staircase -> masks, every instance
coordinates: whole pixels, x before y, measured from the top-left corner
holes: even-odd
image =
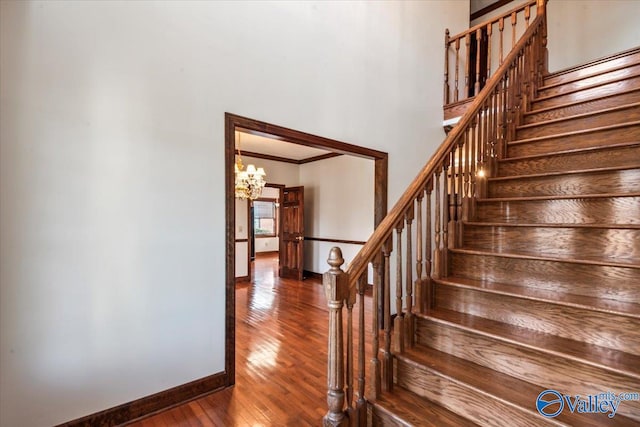
[[[634,400],[620,402],[613,417],[602,414],[581,414],[569,408],[575,397],[610,392],[640,392],[640,48],[545,77],[501,159],[497,161],[497,172],[487,180],[485,196],[476,199],[473,214],[461,222],[460,245],[449,245],[446,274],[433,278],[427,291],[433,297],[428,307],[410,312],[416,340],[393,354],[393,384],[369,404],[369,416],[375,426],[461,426],[468,425],[521,426],[558,425],[593,426],[609,425],[622,426],[640,425],[640,398],[630,395]],[[536,397],[547,388],[572,397],[558,416],[545,418],[536,408]],[[560,408],[558,403],[545,408],[547,415]]]

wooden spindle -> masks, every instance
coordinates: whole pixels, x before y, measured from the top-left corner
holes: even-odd
[[[462,247],[462,233],[463,221],[468,221],[469,208],[470,186],[470,173],[471,175],[469,153],[471,143],[468,141],[467,134],[465,134],[465,140],[462,148],[463,168],[464,172],[463,175],[464,181],[462,194],[463,194],[461,209],[462,219],[460,222],[460,235],[459,239],[460,247]],[[482,114],[479,115],[479,120],[482,120]]]
[[[527,5],[524,10],[524,15],[527,29],[529,27],[530,15],[530,5]]]
[[[370,362],[370,384],[369,395],[372,400],[376,400],[381,393],[381,367],[379,357],[380,344],[379,341],[379,334],[380,322],[378,314],[379,300],[380,291],[379,290],[382,285],[384,272],[383,258],[380,252],[373,261],[373,268],[374,274],[373,278],[372,305],[371,335],[372,341],[372,356]],[[364,301],[361,304],[364,313]]]
[[[433,292],[433,288],[431,279],[432,269],[431,255],[432,251],[432,240],[431,217],[431,201],[433,186],[433,177],[427,181],[426,188],[425,187],[426,193],[425,219],[426,226],[425,239],[425,256],[424,281],[423,288],[425,289],[425,293],[427,297],[426,307],[432,308],[434,305]]]
[[[450,205],[448,202],[449,198],[447,194],[450,190],[451,186],[450,184],[449,167],[451,160],[451,152],[445,159],[442,169],[443,167],[444,194],[442,210],[442,248],[441,259],[442,277],[448,277],[448,249],[450,245],[448,227],[449,229],[449,213]]]
[[[346,300],[345,299],[347,310],[347,334],[346,345],[347,349],[346,354],[346,405],[349,418],[353,418],[354,414],[353,398],[354,392],[354,388],[353,384],[354,380],[354,366],[353,331],[353,308],[356,302],[356,288],[353,288],[352,292],[348,290],[348,294]]]
[[[458,157],[457,164],[457,171],[458,189],[455,201],[456,202],[455,221],[456,226],[455,233],[455,247],[462,247],[462,207],[464,195],[464,166],[465,164],[463,156],[463,149],[468,135],[466,132],[458,141],[457,153]]]
[[[434,224],[435,232],[435,242],[433,260],[434,264],[433,273],[433,277],[437,279],[442,277],[441,242],[442,238],[441,231],[441,221],[440,216],[441,208],[440,185],[440,175],[441,171],[437,169],[435,176],[435,226]]]
[[[491,22],[487,24],[486,32],[487,30],[487,68],[486,79],[488,80],[491,76],[492,53],[492,33],[493,23]]]
[[[392,249],[392,241],[390,237],[383,246],[384,288],[384,345],[382,371],[382,390],[387,391],[391,391],[393,387],[393,359],[391,351],[391,309],[390,286],[390,256]]]
[[[499,64],[502,65],[503,61],[503,51],[504,53],[503,45],[504,23],[504,19],[505,18],[501,17],[498,22],[499,23],[498,27],[499,31]]]
[[[481,49],[482,31],[480,28],[476,30],[476,54],[475,75],[474,96],[478,95],[480,91],[481,86],[480,77],[481,65],[480,67],[481,61]]]
[[[511,15],[512,36],[512,41],[511,48],[512,50],[515,46],[516,42],[516,30],[517,18],[517,14],[514,10]]]
[[[460,42],[460,38],[456,38],[455,41],[455,76],[454,86],[455,84],[454,98],[454,102],[457,102],[459,99],[459,56]]]
[[[470,35],[468,32],[465,36],[465,44],[466,48],[465,57],[465,79],[464,94],[464,98],[469,98],[469,93],[470,75],[471,69],[470,46]]]
[[[406,231],[406,263],[405,272],[406,276],[405,283],[406,288],[405,295],[405,303],[404,328],[405,336],[404,340],[405,346],[410,348],[413,347],[414,326],[413,325],[414,318],[413,317],[413,279],[412,275],[413,267],[412,255],[413,257],[412,242],[412,224],[414,217],[414,203],[412,203],[405,213]]]
[[[445,29],[445,43],[444,66],[444,105],[449,104],[450,96],[449,91],[450,93],[449,84],[449,54],[450,36],[449,29]]]
[[[423,237],[422,204],[424,196],[424,191],[420,191],[416,199],[416,273],[415,286],[415,310],[420,313],[424,311],[424,301],[425,297],[423,279],[422,273],[423,269],[423,245],[422,241]]]
[[[403,300],[402,265],[402,233],[404,226],[403,222],[401,219],[396,226],[396,237],[397,241],[396,246],[396,315],[394,321],[394,350],[398,353],[403,353],[405,344],[404,339],[404,334]]]
[[[354,414],[355,416],[351,425],[356,426],[362,426],[366,425],[366,416],[365,381],[365,300],[364,296],[367,285],[367,274],[366,272],[359,278],[357,291],[359,296],[359,314],[358,337],[358,397]],[[372,310],[375,311],[375,305]]]
[[[323,275],[323,285],[328,304],[329,314],[328,347],[327,398],[328,410],[323,419],[323,426],[347,426],[349,421],[344,412],[345,399],[344,384],[343,324],[342,317],[342,310],[348,291],[348,275],[340,268],[344,262],[340,248],[335,247],[330,250],[328,261],[331,269]]]

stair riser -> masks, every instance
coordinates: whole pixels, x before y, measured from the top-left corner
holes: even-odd
[[[601,194],[615,193],[622,194],[636,193],[640,187],[640,169],[621,170],[570,174],[561,176],[542,176],[523,179],[493,180],[489,181],[488,191],[489,197],[523,197]]]
[[[483,226],[468,224],[464,227],[463,245],[464,249],[487,250],[506,253],[514,252],[518,253],[535,251],[549,256],[559,256],[577,259],[585,259],[634,264],[640,264],[640,229],[575,228],[535,227],[519,227]]]
[[[546,124],[542,123],[538,125],[530,127],[522,128],[517,131],[517,139],[523,139],[554,135],[559,133],[577,131],[587,129],[625,123],[640,120],[640,105],[636,105],[628,108],[605,112],[585,117],[579,117],[568,120]]]
[[[498,176],[510,176],[556,172],[591,169],[596,165],[600,168],[640,166],[640,144],[632,146],[628,146],[606,150],[590,150],[564,154],[550,155],[542,157],[526,158],[516,160],[500,161],[498,168]]]
[[[541,89],[538,93],[538,97],[545,97],[559,95],[579,90],[582,90],[591,86],[597,85],[625,78],[629,78],[640,74],[640,64],[635,64],[619,69],[569,82],[551,87]]]
[[[561,151],[605,146],[611,144],[634,143],[640,141],[640,125],[633,124],[631,125],[618,127],[611,129],[600,130],[572,135],[566,135],[555,137],[548,137],[541,140],[533,140],[522,142],[516,142],[508,144],[507,153],[508,157],[517,157],[555,153]]]
[[[553,74],[545,78],[544,85],[548,86],[583,78],[597,74],[603,73],[613,69],[637,63],[640,63],[640,51],[634,51],[627,54],[591,65],[583,67],[577,68],[573,71],[559,74]]]
[[[627,79],[605,84],[600,86],[571,93],[564,94],[544,99],[538,99],[533,101],[531,107],[534,111],[539,109],[563,105],[568,103],[586,101],[635,89],[640,88],[640,76],[636,76]]]
[[[640,355],[640,337],[637,333],[638,319],[579,308],[564,306],[543,302],[442,284],[436,286],[436,306],[473,315],[566,338]]]
[[[591,100],[568,106],[562,106],[548,110],[528,113],[524,115],[523,124],[529,124],[566,117],[574,115],[588,113],[605,109],[633,103],[640,102],[640,90],[632,91],[612,95],[599,99]]]
[[[520,286],[528,286],[537,287],[542,290],[554,291],[597,298],[604,298],[627,302],[640,303],[640,292],[638,292],[638,283],[640,283],[640,269],[625,267],[618,267],[571,263],[554,261],[512,258],[490,255],[481,255],[458,253],[450,253],[451,269],[459,276],[479,280],[494,280],[498,282],[509,283]]]
[[[438,374],[429,369],[398,360],[396,364],[397,374],[397,384],[417,394],[435,402],[460,415],[482,425],[502,425],[505,420],[509,420],[510,425],[519,426],[532,426],[547,425],[547,420],[538,414],[531,412],[506,404],[501,400],[483,393],[469,386]],[[532,398],[532,409],[535,402],[535,396]]]
[[[490,221],[516,223],[536,223],[543,224],[547,223],[590,224],[602,223],[607,224],[640,224],[640,197],[613,197],[611,198],[576,199],[510,201],[494,202],[478,202],[476,209],[476,222]]]
[[[555,389],[570,395],[596,393],[602,390],[637,390],[640,385],[637,380],[628,376],[537,350],[520,346],[509,342],[425,319],[419,319],[417,325],[417,339],[420,343],[514,377],[540,386],[542,390],[548,388]],[[623,402],[619,408],[619,413],[636,418],[640,418],[640,402]],[[537,396],[531,396],[533,406]],[[412,373],[419,375],[415,368]]]

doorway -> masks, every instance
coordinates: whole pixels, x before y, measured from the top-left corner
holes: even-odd
[[[235,245],[235,195],[234,188],[235,136],[237,131],[263,136],[309,147],[318,148],[340,155],[344,154],[374,160],[374,226],[378,225],[387,214],[387,186],[388,154],[383,152],[317,136],[283,127],[228,113],[225,113],[225,180],[226,256],[225,347],[225,371],[228,381],[227,386],[235,384],[235,262],[236,258]]]

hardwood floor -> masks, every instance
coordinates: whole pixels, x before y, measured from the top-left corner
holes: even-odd
[[[323,290],[319,281],[310,279],[301,282],[277,278],[277,256],[256,258],[252,283],[238,283],[236,290],[236,386],[182,405],[128,425],[139,427],[186,426],[319,426],[326,409],[326,365],[328,314]]]

